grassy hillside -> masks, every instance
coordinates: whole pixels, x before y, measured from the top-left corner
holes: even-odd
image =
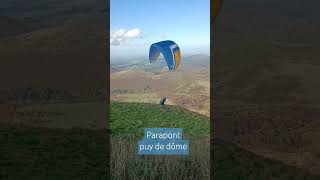
[[[118,102],[111,102],[111,160],[110,162],[112,179],[137,179],[209,179],[210,166],[209,150],[210,148],[208,139],[210,128],[209,120],[206,116],[200,115],[176,106],[168,106],[170,105],[161,106],[157,104],[136,103]],[[172,128],[183,128],[183,139],[190,139],[190,152],[189,156],[137,156],[137,141],[143,137],[144,128],[152,127],[157,128],[161,127]]]
[[[113,179],[144,179],[208,179],[210,171],[210,156],[209,152],[210,146],[206,138],[209,130],[209,120],[205,117],[174,106],[165,106],[162,113],[158,105],[112,102],[111,107],[111,126],[116,128],[112,130],[110,160],[108,154],[107,132],[103,130],[63,129],[11,127],[5,124],[0,124],[0,179],[20,179],[27,177],[34,179],[107,179],[110,164]],[[213,144],[214,156],[212,156],[215,170],[213,174],[217,180],[250,179],[320,179],[309,175],[302,170],[293,167],[287,166],[280,162],[266,159],[244,150],[235,145],[216,140]],[[181,127],[185,130],[183,138],[196,138],[190,142],[190,156],[136,156],[136,144],[143,128],[149,120],[154,123],[153,127]],[[83,121],[90,117],[84,115],[87,109],[96,109],[101,106],[90,103],[83,103],[71,105],[63,105],[64,109],[69,107],[69,111],[63,110],[67,113],[74,112],[75,107],[81,107],[83,116],[78,115],[73,117]],[[62,111],[57,105],[46,105],[45,109],[56,112]],[[139,118],[141,124],[130,127]],[[130,134],[134,138],[122,137]]]
[[[155,104],[135,103],[115,102],[111,102],[111,132],[113,136],[121,135],[124,136],[142,137],[144,132],[144,128],[152,127],[183,128],[183,137],[198,138],[208,137],[210,129],[209,118],[205,116],[197,114],[179,107],[175,106],[162,106]]]
[[[39,128],[20,128],[10,127],[0,123],[0,140],[1,144],[0,149],[0,179],[18,180],[28,178],[33,180],[52,179],[63,179],[107,179],[108,175],[108,161],[106,153],[107,142],[106,134],[103,130],[97,131],[76,129],[70,130]]]
[[[159,105],[136,103],[112,102],[111,107],[111,165],[111,175],[113,179],[125,179],[129,177],[133,179],[209,179],[210,167],[210,145],[206,139],[209,133],[209,121],[207,117],[203,116],[175,106],[165,106],[161,108]],[[300,179],[318,179],[319,177],[313,176],[300,169],[286,165],[280,162],[258,156],[235,145],[216,139],[213,142],[211,158],[214,164],[214,172],[211,172],[215,179],[220,180],[258,179],[263,180],[278,179]],[[136,151],[137,139],[143,136],[143,127],[181,127],[184,131],[183,137],[187,137],[192,139],[190,143],[190,152],[189,156],[138,156]]]
[[[49,88],[64,89],[73,95],[87,97],[94,89],[105,88],[106,80],[106,61],[109,55],[106,50],[107,43],[106,38],[107,34],[106,30],[107,24],[106,10],[109,4],[103,1],[95,0],[69,0],[65,1],[57,0],[46,0],[39,2],[30,2],[26,3],[18,0],[5,0],[0,2],[0,55],[1,63],[0,70],[2,87],[16,88]]]
[[[213,176],[213,179],[220,180],[290,180],[314,180],[319,179],[319,176],[311,175],[304,170],[291,166],[286,165],[282,162],[273,160],[258,156],[235,145],[218,139],[213,140],[213,156],[214,172],[212,172]]]
[[[315,2],[309,2],[295,1],[289,4],[287,0],[281,2],[272,0],[262,1],[247,0],[241,1],[231,0],[225,3],[223,10],[223,15],[218,18],[215,34],[212,39],[214,55],[213,71],[214,83],[210,83],[215,91],[211,94],[214,100],[215,135],[227,141],[231,141],[248,150],[262,156],[281,161],[287,164],[304,169],[316,174],[320,173],[319,138],[320,125],[319,120],[320,110],[319,106],[320,98],[319,94],[320,88],[318,81],[320,74],[319,51],[319,33],[320,29],[319,18],[315,18],[313,8],[306,8],[310,6],[314,6]],[[286,8],[282,8],[285,4]]]

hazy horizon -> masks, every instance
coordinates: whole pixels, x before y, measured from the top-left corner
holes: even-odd
[[[148,54],[144,55],[128,56],[126,56],[120,57],[122,56],[114,57],[110,57],[110,64],[111,66],[117,64],[125,64],[129,65],[131,64],[142,63],[144,60],[146,63],[150,63],[149,60]],[[183,54],[181,57],[182,62],[185,58],[187,58],[193,56],[208,56],[206,57],[210,58],[210,54],[202,53],[195,53],[191,54]],[[163,57],[161,53],[159,59],[163,59]]]

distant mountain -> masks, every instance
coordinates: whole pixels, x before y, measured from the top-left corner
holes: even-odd
[[[320,16],[320,12],[318,8],[320,5],[320,1],[316,0],[310,0],[306,1],[298,0],[280,0],[282,1],[276,0],[244,0],[240,1],[236,0],[229,0],[225,2],[222,13],[225,11],[237,11],[250,10],[260,14],[266,14],[280,16],[287,16],[293,18],[303,18],[316,21]]]
[[[111,68],[112,72],[114,72],[124,70],[134,70],[134,69],[138,70],[142,70],[148,72],[153,72],[162,71],[163,69],[167,69],[167,65],[165,60],[163,57],[152,63],[150,63],[149,60],[143,58],[139,59],[116,61],[113,61],[113,63],[111,63]],[[181,58],[179,71],[180,70],[184,71],[183,70],[184,67],[187,70],[191,69],[190,68],[194,69],[203,68],[208,68],[210,65],[210,56],[202,54],[195,54],[197,55],[192,55],[184,57]]]
[[[181,60],[181,67],[188,68],[209,68],[210,66],[210,56],[208,55],[200,54],[196,54],[198,55],[193,55],[189,56],[184,59]]]
[[[20,88],[45,88],[64,89],[74,95],[87,94],[91,92],[91,89],[99,89],[105,86],[107,76],[100,76],[106,72],[106,60],[109,56],[105,50],[106,46],[106,9],[107,5],[104,1],[94,0],[69,0],[65,1],[57,0],[29,1],[11,0],[0,0],[0,57],[1,61],[0,72],[0,81],[3,87]]]

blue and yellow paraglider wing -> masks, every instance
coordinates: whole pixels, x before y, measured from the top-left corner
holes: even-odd
[[[176,45],[178,44],[174,44],[170,46],[172,54],[172,55],[174,58],[175,69],[177,69],[179,67],[180,63],[180,50],[178,46]]]
[[[180,50],[178,46],[175,42],[171,41],[167,40],[169,41],[163,41],[156,43],[155,43],[150,46],[149,55],[149,59],[151,63],[157,60],[160,54],[161,53],[162,53],[166,61],[169,70],[174,70],[178,68],[180,63]]]

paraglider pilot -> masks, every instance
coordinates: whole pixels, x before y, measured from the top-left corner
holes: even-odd
[[[166,98],[162,98],[159,103],[161,105],[165,105]]]

